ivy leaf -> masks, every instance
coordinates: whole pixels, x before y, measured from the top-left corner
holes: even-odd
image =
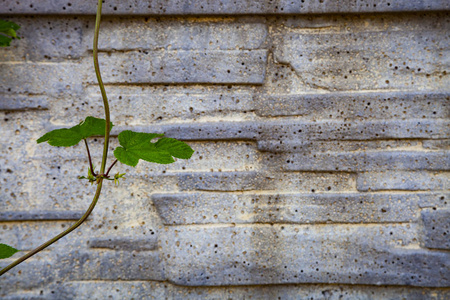
[[[17,36],[16,32],[20,27],[20,26],[13,22],[2,20],[0,20],[0,33],[4,34],[5,35],[0,35],[0,46],[10,46],[10,43],[12,39],[13,38],[21,39]]]
[[[20,251],[8,245],[0,243],[0,259],[3,259],[8,258],[15,254],[15,253]]]
[[[150,162],[162,164],[169,164],[175,161],[173,157],[187,159],[191,157],[194,152],[191,147],[183,142],[170,138],[161,138],[156,143],[152,143],[151,140],[158,137],[161,137],[165,134],[145,133],[135,132],[127,130],[120,133],[118,137],[121,147],[117,147],[114,152],[115,157],[121,162],[127,165],[135,167],[140,159]]]
[[[65,147],[73,146],[77,144],[83,139],[93,136],[104,136],[105,131],[106,121],[102,119],[89,116],[84,121],[77,125],[73,127],[69,128],[57,129],[49,132],[45,134],[37,140],[37,143],[48,142],[50,145],[60,147],[62,146]],[[113,126],[112,121],[111,124],[110,128],[114,127]]]

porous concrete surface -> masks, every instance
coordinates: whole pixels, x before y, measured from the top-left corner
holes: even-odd
[[[450,26],[449,1],[330,1],[326,0],[284,1],[107,1],[100,36],[100,63],[110,101],[113,129],[110,149],[118,146],[117,134],[123,129],[162,133],[188,142],[195,151],[193,158],[165,166],[141,162],[136,169],[120,164],[114,170],[128,173],[118,186],[108,181],[93,213],[80,228],[0,278],[0,299],[450,299],[449,205],[450,189],[450,86],[449,74]],[[91,60],[95,1],[58,1],[0,0],[0,17],[21,24],[20,39],[0,51],[0,241],[27,252],[72,225],[88,207],[96,187],[76,178],[87,173],[87,158],[82,144],[66,149],[35,143],[48,130],[75,125],[89,115],[103,118],[103,107]],[[99,166],[103,139],[99,137],[89,140],[95,164]],[[2,267],[25,253],[20,252],[0,263]]]

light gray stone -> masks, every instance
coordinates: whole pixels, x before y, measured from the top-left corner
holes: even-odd
[[[136,299],[143,295],[147,298],[154,299],[192,300],[203,299],[211,300],[230,299],[246,299],[250,298],[269,300],[280,298],[289,300],[302,299],[336,299],[351,300],[355,299],[370,300],[392,300],[403,298],[414,300],[430,299],[439,300],[446,300],[450,294],[446,289],[430,288],[384,286],[330,285],[316,285],[312,284],[290,285],[216,287],[190,287],[173,285],[167,282],[143,281],[124,281],[120,282],[100,281],[72,281],[42,289],[37,289],[30,291],[19,292],[5,298],[6,300],[33,299],[102,299],[106,298],[119,299],[129,298]]]
[[[0,94],[0,111],[13,111],[36,110],[44,110],[48,109],[49,97],[43,95],[39,96],[29,96],[17,95],[13,96],[6,94]]]
[[[450,148],[450,139],[442,139],[440,140],[431,140],[423,141],[423,146],[425,149],[436,150],[449,150]]]
[[[357,225],[322,225],[318,226],[264,225],[253,224],[242,226],[176,226],[167,228],[161,243],[162,251],[168,255],[166,261],[166,275],[168,280],[176,284],[196,286],[201,285],[236,285],[306,283],[365,284],[378,284],[443,287],[448,286],[449,253],[445,252],[428,251],[417,247],[414,226],[410,224],[380,225],[361,226]]]
[[[438,209],[434,208],[432,209],[423,210],[421,215],[423,223],[424,228],[423,237],[423,242],[425,247],[430,248],[450,250],[450,209]]]
[[[157,241],[156,237],[151,240],[146,239],[144,240],[138,240],[118,238],[114,237],[115,238],[96,238],[89,241],[89,248],[102,248],[115,250],[130,251],[149,251],[157,249]]]
[[[99,56],[99,61],[103,65],[104,79],[105,83],[125,84],[130,83],[136,84],[149,83],[159,84],[170,83],[194,83],[247,84],[263,84],[265,76],[265,69],[267,54],[267,50],[234,50],[224,51],[220,50],[192,51],[179,50],[173,51],[159,51],[115,53]],[[96,83],[96,77],[88,73],[88,83]]]
[[[82,93],[82,85],[81,74],[78,63],[28,63],[2,62],[0,65],[2,72],[0,72],[0,93],[17,94],[31,94],[50,95],[55,96],[69,93],[74,94]]]
[[[216,191],[230,191],[261,190],[274,189],[273,179],[266,176],[267,175],[254,172],[244,172],[215,172],[192,174],[185,174],[181,175],[179,185],[181,190],[193,190]]]
[[[434,28],[417,29],[416,25],[410,26],[410,22],[393,24],[379,19],[373,22],[361,23],[358,18],[349,18],[340,21],[342,27],[344,22],[347,28],[339,28],[332,25],[319,28],[292,28],[287,32],[283,30],[279,36],[274,51],[274,58],[276,62],[292,66],[303,81],[309,87],[330,92],[352,90],[408,90],[412,88],[428,90],[431,86],[436,90],[448,90],[448,78],[447,74],[448,62],[442,60],[440,56],[447,57],[450,49],[448,37],[442,38],[443,34],[448,30],[448,24],[434,20],[435,24]],[[424,22],[428,23],[430,16],[426,16]],[[428,53],[441,53],[437,56]],[[428,51],[423,51],[425,46]]]
[[[450,94],[446,93],[402,92],[380,92],[382,91],[362,92],[338,92],[328,93],[272,95],[257,95],[255,101],[257,105],[257,114],[263,116],[300,116],[310,119],[353,119],[357,120],[378,119],[407,118],[415,118],[419,117],[428,118],[448,118],[450,115],[450,108],[449,106]]]
[[[301,153],[305,155],[309,155],[313,153],[317,153],[321,154],[326,153],[332,153],[337,151],[348,152],[358,151],[389,150],[416,150],[421,148],[422,143],[420,140],[408,139],[367,140],[339,140],[335,141],[331,140],[313,141],[300,139],[293,139],[280,141],[276,140],[261,140],[257,142],[257,146],[260,151],[276,153]]]
[[[266,0],[255,2],[249,0],[237,2],[226,0],[218,0],[203,2],[193,2],[189,0],[154,0],[143,2],[135,0],[125,2],[116,0],[104,4],[104,14],[125,14],[138,15],[147,14],[166,15],[239,14],[305,14],[338,13],[391,12],[396,12],[446,10],[450,9],[448,2],[444,0],[428,0],[412,2],[406,0],[396,1],[377,1],[365,0],[356,2],[348,0],[337,2],[332,1],[310,0],[303,1],[297,0],[293,1],[289,0],[271,1]],[[96,10],[95,3],[85,0],[75,3],[59,0],[47,0],[36,3],[30,0],[22,0],[18,4],[5,2],[0,13],[5,14],[94,14]]]
[[[151,198],[162,220],[165,225],[216,224],[288,223],[302,224],[307,223],[354,223],[415,222],[419,219],[419,207],[446,207],[445,198],[449,198],[449,193],[400,193],[396,194],[378,193],[308,193],[286,194],[281,193],[231,194],[209,193],[181,193],[153,194]]]
[[[267,37],[267,29],[265,24],[253,22],[252,23],[230,22],[230,19],[201,19],[195,20],[159,19],[144,17],[135,17],[133,18],[107,19],[102,25],[102,33],[99,39],[99,50],[104,51],[139,49],[143,51],[164,49],[167,50],[183,50],[187,51],[192,50],[248,50],[261,48]],[[93,39],[93,32],[91,31],[83,35],[84,43],[91,51],[93,47],[92,41]]]
[[[140,123],[152,124],[177,120],[197,120],[204,117],[221,117],[225,115],[231,116],[244,111],[248,112],[253,110],[253,99],[250,92],[242,92],[230,91],[226,89],[220,89],[207,93],[200,91],[183,90],[179,92],[166,92],[158,90],[157,91],[139,86],[110,86],[108,89],[108,96],[111,101],[111,111],[114,111],[114,124],[132,124],[137,121]],[[95,103],[101,103],[101,96],[96,86],[89,89],[88,99]],[[72,117],[67,113],[59,118],[65,120]],[[99,107],[98,113],[100,116],[103,108]]]
[[[357,190],[362,191],[398,190],[408,190],[412,191],[425,190],[447,190],[450,186],[450,177],[449,172],[436,172],[416,171],[412,172],[400,171],[394,171],[390,172],[369,172],[359,173],[357,177]]]
[[[91,216],[80,228],[0,278],[0,299],[68,299],[139,298],[174,299],[341,299],[449,299],[449,255],[446,234],[449,205],[448,142],[449,138],[448,15],[448,4],[441,1],[225,1],[105,1],[104,7],[100,37],[101,66],[115,126],[109,149],[119,146],[117,135],[122,129],[161,133],[187,141],[195,151],[193,158],[165,166],[142,162],[135,168],[118,163],[112,172],[127,173],[119,185],[105,181],[101,196]],[[103,117],[103,107],[92,65],[92,39],[94,24],[95,1],[0,1],[1,17],[19,23],[22,40],[14,40],[11,47],[0,49],[0,209],[0,241],[24,250],[0,262],[1,267],[74,224],[74,217],[89,208],[96,186],[76,178],[87,173],[87,158],[83,144],[69,148],[55,148],[35,141],[48,130],[73,126],[89,115]],[[101,162],[102,137],[89,139],[94,164]]]
[[[20,62],[30,61],[37,62],[62,62],[66,60],[75,60],[79,59],[86,54],[87,47],[82,44],[82,38],[87,32],[92,31],[93,27],[89,28],[89,25],[94,25],[87,17],[65,18],[58,16],[41,16],[37,18],[33,16],[20,16],[12,18],[4,18],[16,23],[21,27],[17,32],[20,39],[12,42],[10,47],[4,47],[0,48],[0,62],[11,62],[15,61]]]
[[[228,121],[169,124],[149,126],[141,125],[133,126],[134,131],[167,133],[165,135],[188,140],[253,140],[275,142],[296,140],[301,139],[301,143],[312,140],[324,141],[329,140],[371,140],[427,138],[447,138],[450,134],[450,123],[445,119],[430,120],[426,119],[388,120],[377,120],[361,122],[354,122],[329,120],[313,121],[300,121],[290,118],[284,120],[255,122],[243,121]],[[132,127],[117,127],[113,130],[113,134]]]
[[[70,256],[60,257],[58,272],[58,276],[70,280],[144,280],[156,280],[160,281],[164,280],[163,263],[158,252],[154,251],[119,251],[121,250],[95,251],[72,253],[78,258],[75,260],[70,258]]]
[[[64,210],[56,211],[44,211],[4,211],[0,212],[0,221],[35,221],[66,220],[79,220],[83,215],[85,211],[68,211]]]
[[[438,151],[440,152],[422,151],[363,151],[361,152],[332,152],[320,154],[306,155],[300,153],[296,154],[287,154],[280,157],[281,164],[283,169],[289,171],[354,171],[361,172],[391,170],[423,170],[446,171],[450,170],[450,152]]]
[[[446,138],[450,133],[450,123],[445,119],[439,119],[435,120],[429,119],[410,119],[402,120],[398,119],[378,120],[357,122],[351,121],[321,120],[306,122],[302,122],[292,118],[282,120],[262,123],[262,130],[258,132],[258,140],[293,140],[297,139],[308,140],[361,140],[396,139],[400,138],[404,139],[419,138]]]

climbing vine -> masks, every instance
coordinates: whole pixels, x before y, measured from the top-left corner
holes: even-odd
[[[119,146],[114,151],[115,160],[106,169],[107,163],[110,132],[114,125],[110,120],[110,110],[105,88],[102,79],[98,59],[98,41],[102,7],[102,0],[98,0],[95,28],[93,51],[93,59],[96,74],[103,100],[105,119],[89,116],[81,123],[69,128],[56,129],[45,134],[37,140],[37,144],[47,142],[50,146],[63,147],[74,146],[83,141],[85,145],[89,164],[87,177],[83,176],[77,178],[84,179],[97,186],[93,199],[87,211],[78,221],[66,230],[13,262],[0,271],[0,276],[32,256],[54,243],[80,226],[88,217],[96,206],[101,193],[104,180],[110,180],[116,183],[126,174],[117,172],[114,176],[109,174],[118,162],[134,167],[138,164],[139,160],[162,164],[169,164],[175,162],[174,158],[189,159],[195,151],[190,146],[183,142],[172,138],[164,137],[164,134],[136,132],[127,130],[118,133]],[[87,140],[95,136],[105,136],[100,170],[96,171],[93,164]],[[0,35],[0,45],[8,46],[13,38],[17,38],[15,31],[21,27],[11,22],[0,21],[0,32],[7,35]],[[0,244],[0,259],[10,257],[20,250],[18,250],[5,244]]]

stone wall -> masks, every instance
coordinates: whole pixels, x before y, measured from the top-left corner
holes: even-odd
[[[92,215],[82,227],[0,278],[0,298],[5,299],[267,299],[450,299],[450,243],[449,236],[450,158],[449,1],[373,0],[188,1],[184,0],[106,1],[100,36],[100,63],[110,101],[114,126],[111,150],[118,145],[117,133],[125,129],[161,133],[187,141],[196,151],[192,159],[165,166],[141,162],[135,170],[121,164],[117,169],[128,174],[118,187],[109,183]],[[91,58],[96,1],[28,0],[0,0],[0,17],[21,24],[20,37],[11,47],[0,49],[0,241],[26,251],[32,249],[74,223],[89,206],[95,187],[76,178],[86,174],[88,164],[83,144],[66,150],[35,142],[45,131],[75,124],[89,115],[103,118],[103,109]],[[95,161],[99,166],[102,138],[90,141]],[[22,255],[18,252],[13,258],[1,261],[1,266]]]

